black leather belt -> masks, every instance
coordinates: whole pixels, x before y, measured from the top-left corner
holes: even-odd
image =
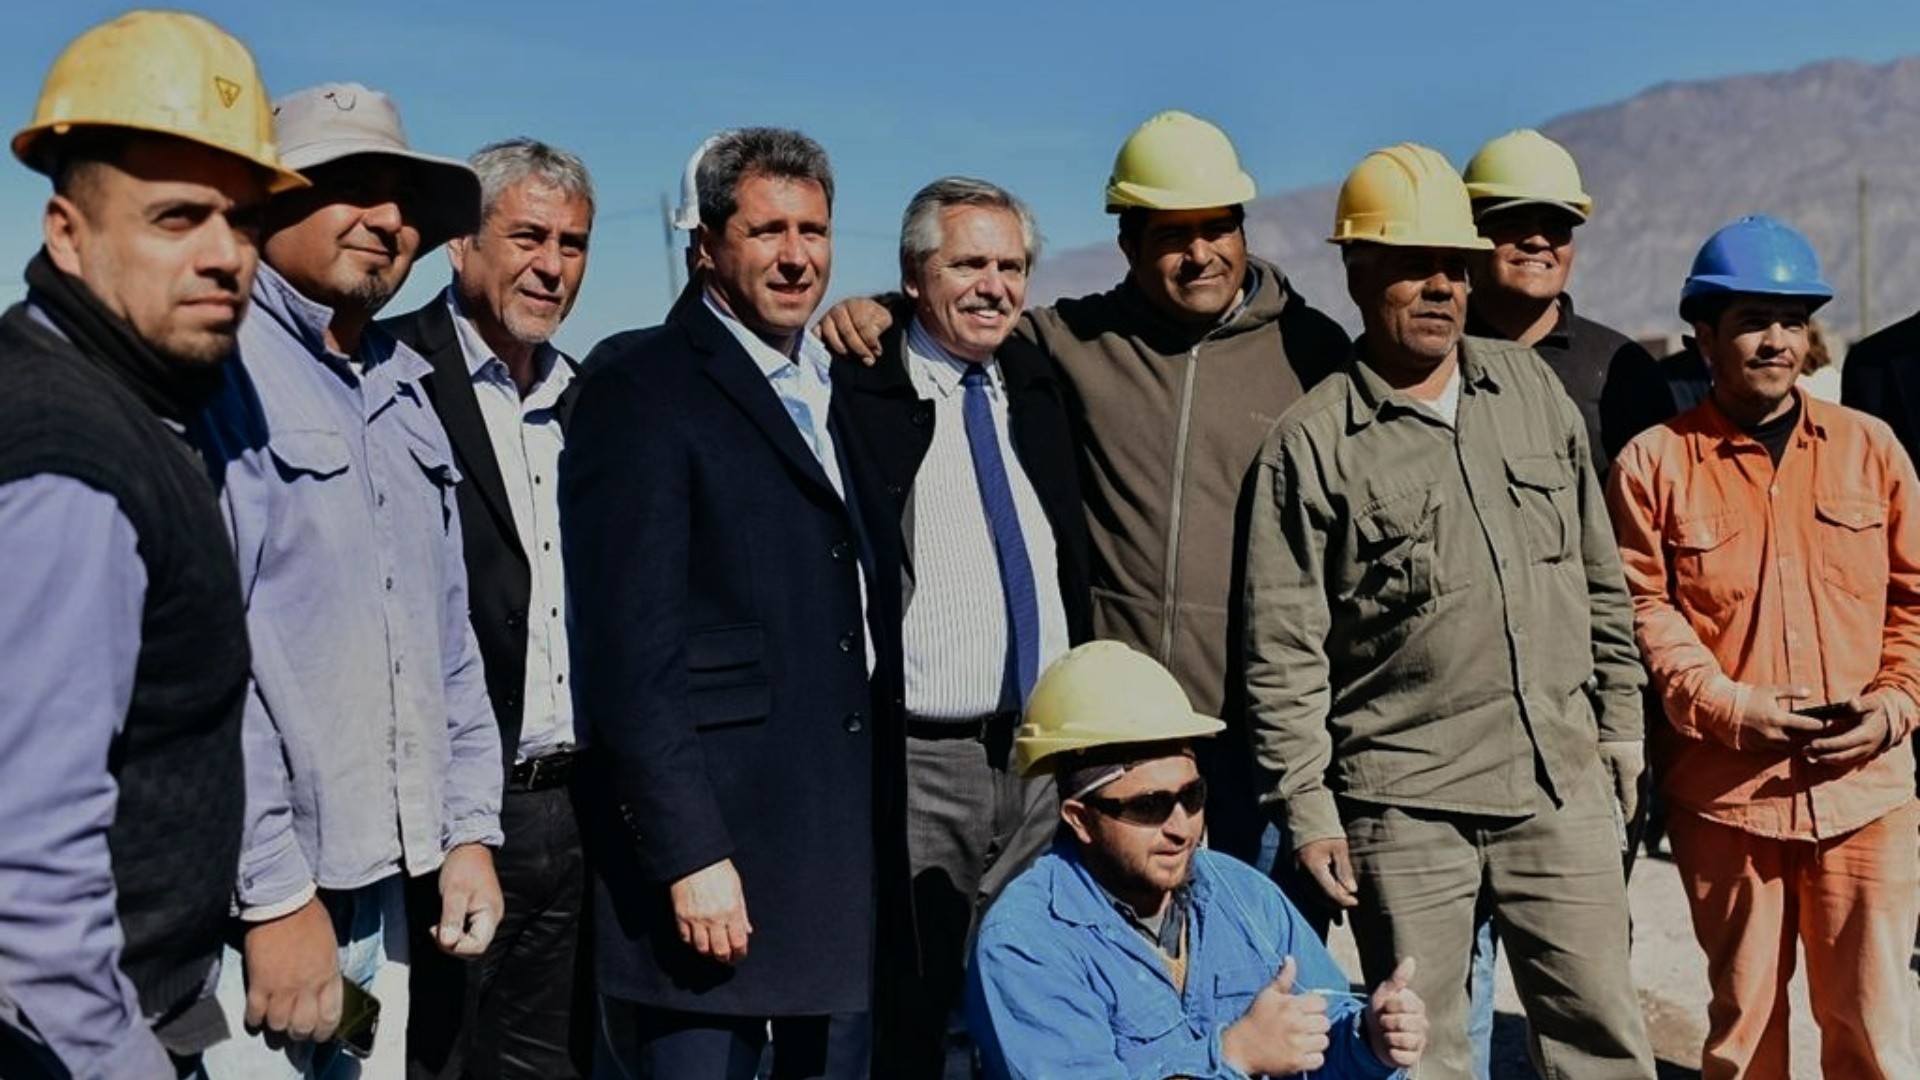
[[[568,749],[553,752],[517,763],[509,775],[507,789],[532,792],[563,786],[568,783],[569,777],[580,754],[577,750]]]
[[[985,742],[992,734],[1010,732],[1018,725],[1021,714],[1016,711],[1005,711],[965,720],[937,720],[908,717],[905,722],[905,731],[908,737],[929,740],[968,739]]]

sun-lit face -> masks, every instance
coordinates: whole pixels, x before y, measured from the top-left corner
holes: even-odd
[[[1200,779],[1193,755],[1181,752],[1138,765],[1084,799],[1068,800],[1062,807],[1063,816],[1081,843],[1083,856],[1100,879],[1115,895],[1134,903],[1136,897],[1160,897],[1186,882],[1205,826],[1204,809],[1194,814],[1175,804],[1170,815],[1159,825],[1135,824],[1100,811],[1100,802],[1123,802],[1146,794],[1180,792]]]
[[[313,187],[280,195],[269,208],[273,226],[265,247],[268,263],[305,297],[337,309],[370,314],[378,311],[404,284],[422,242],[417,221],[417,192],[411,170],[401,160],[369,153],[341,159],[302,171]]]
[[[57,269],[81,279],[101,302],[128,321],[141,338],[162,355],[189,367],[218,364],[232,353],[258,263],[261,213],[268,192],[260,170],[233,156],[183,140],[161,137],[131,139],[117,162],[87,164],[67,193],[50,199],[44,221],[48,253]]]
[[[1575,253],[1574,230],[1579,221],[1568,211],[1544,204],[1529,204],[1494,211],[1480,216],[1477,230],[1495,246],[1493,250],[1478,256],[1474,283],[1483,293],[1494,292],[1542,301],[1553,300],[1566,291]]]
[[[737,209],[717,231],[702,225],[697,233],[708,284],[728,311],[745,326],[769,341],[789,341],[804,329],[825,293],[831,269],[831,210],[825,190],[817,181],[752,173],[740,178],[735,190]]]
[[[1208,325],[1217,321],[1230,310],[1246,281],[1247,253],[1242,219],[1234,206],[1205,209],[1150,211],[1133,245],[1123,245],[1135,283],[1148,303],[1175,321],[1191,325]]]
[[[1711,370],[1713,397],[1731,417],[1750,423],[1773,418],[1785,409],[1809,346],[1810,304],[1805,298],[1737,293],[1716,321],[1694,323],[1696,341]]]
[[[472,318],[493,323],[521,344],[536,345],[549,341],[573,305],[586,270],[593,209],[585,195],[570,195],[536,177],[527,177],[503,190],[474,236],[449,241],[448,250],[463,308]]]
[[[1003,207],[959,205],[940,210],[940,248],[925,259],[904,285],[907,293],[915,302],[919,321],[942,346],[957,356],[980,363],[990,359],[1012,330],[1024,306],[1029,268],[1019,215]]]

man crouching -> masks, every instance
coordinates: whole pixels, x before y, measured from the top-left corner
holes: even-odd
[[[1192,740],[1220,732],[1221,721],[1196,714],[1174,678],[1151,659],[1117,642],[1093,642],[1073,650],[1048,669],[1033,691],[1013,753],[1022,773],[1055,775],[1066,829],[1052,851],[1011,883],[984,919],[969,972],[967,1019],[989,1077],[1183,1076],[1201,1079],[1306,1073],[1327,1079],[1395,1077],[1418,1062],[1426,1042],[1425,1006],[1407,984],[1415,965],[1410,957],[1366,1000],[1347,990],[1347,979],[1292,904],[1266,877],[1225,855],[1201,849],[1206,788],[1195,764]]]

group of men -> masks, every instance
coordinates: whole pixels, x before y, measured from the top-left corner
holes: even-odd
[[[1706,1076],[1785,1076],[1786,983],[1801,941],[1831,1074],[1915,1076],[1905,959],[1920,913],[1920,823],[1908,737],[1920,716],[1920,544],[1910,460],[1887,426],[1794,389],[1813,310],[1832,295],[1804,238],[1771,218],[1742,218],[1708,239],[1681,296],[1713,383],[1704,403],[1679,413],[1658,361],[1574,310],[1565,285],[1591,200],[1567,151],[1530,130],[1493,139],[1460,175],[1435,151],[1406,143],[1369,154],[1345,181],[1332,232],[1365,333],[1355,342],[1246,246],[1245,207],[1257,192],[1224,132],[1185,112],[1155,115],[1124,141],[1105,194],[1129,272],[1110,292],[1027,309],[1039,231],[1023,202],[990,182],[950,176],[921,188],[902,215],[899,296],[842,303],[813,326],[831,274],[834,177],[824,150],[798,131],[747,127],[708,139],[689,166],[687,287],[660,326],[614,335],[578,364],[549,345],[583,281],[595,203],[580,160],[532,139],[491,144],[464,163],[415,151],[384,94],[333,83],[270,102],[245,47],[197,16],[136,12],[88,31],[56,63],[15,155],[54,181],[26,300],[0,320],[0,546],[9,567],[0,620],[11,676],[0,696],[0,1074],[31,1076],[286,1076],[941,1077],[962,1017],[988,1076],[1485,1076],[1495,935],[1506,943],[1543,1073],[1651,1078],[1654,1061],[1630,976],[1623,849],[1640,810],[1650,673],[1661,791],[1714,991]],[[378,319],[421,255],[445,245],[452,284],[416,313]],[[1370,992],[1353,993],[1320,939],[1349,913]]]

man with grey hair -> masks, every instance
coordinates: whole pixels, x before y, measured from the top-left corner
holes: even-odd
[[[874,959],[873,660],[866,601],[869,551],[853,506],[879,493],[853,488],[860,478],[823,347],[804,333],[830,276],[832,176],[824,151],[800,132],[755,127],[726,135],[703,156],[697,172],[701,276],[681,294],[663,326],[619,334],[598,345],[585,363],[559,479],[578,725],[587,744],[582,824],[594,882],[602,1076],[749,1080],[771,1036],[775,1077],[867,1077]]]
[[[585,271],[595,202],[591,179],[579,158],[541,142],[520,138],[488,145],[468,159],[482,185],[478,230],[446,245],[454,281],[423,308],[381,324],[433,365],[424,387],[447,433],[463,481],[456,491],[468,575],[471,617],[500,734],[505,784],[501,813],[505,842],[494,858],[506,911],[485,956],[470,965],[437,953],[426,940],[428,921],[415,919],[407,1057],[414,1076],[560,1078],[584,1071],[587,1039],[574,1037],[574,974],[586,880],[582,847],[567,783],[578,748],[571,703],[556,481],[577,363],[548,343],[576,299]],[[418,903],[430,903],[437,885],[430,877],[409,883]]]
[[[1014,729],[1038,671],[1091,631],[1086,534],[1075,467],[1075,450],[1063,388],[1037,347],[1013,336],[1039,243],[1031,212],[1008,192],[984,181],[949,176],[915,193],[903,216],[900,244],[901,283],[915,314],[885,335],[877,364],[842,361],[834,369],[852,431],[870,452],[885,495],[861,506],[879,558],[872,597],[893,630],[875,679],[899,714],[882,729],[880,821],[906,826],[882,837],[881,986],[876,1002],[877,1071],[890,1078],[942,1077],[948,1015],[959,1005],[968,942],[979,917],[1001,888],[1045,850],[1058,824],[1054,791],[1044,779],[1023,779],[1007,765]]]

